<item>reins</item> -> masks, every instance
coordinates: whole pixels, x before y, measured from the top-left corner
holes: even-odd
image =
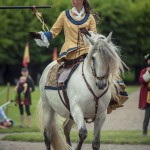
[[[83,60],[82,69],[82,76],[89,90],[92,94],[94,97],[94,99],[93,99],[95,102],[95,113],[93,118],[90,122],[86,117],[85,121],[86,119],[86,123],[90,123],[94,122],[95,119],[97,115],[98,108],[98,104],[99,100],[108,90],[109,86],[109,82],[108,81],[108,86],[107,87],[104,91],[100,96],[96,96],[96,95],[89,84],[85,76],[83,68],[84,66],[84,62]]]

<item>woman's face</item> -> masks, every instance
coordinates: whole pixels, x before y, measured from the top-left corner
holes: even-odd
[[[83,5],[83,0],[71,0],[72,2],[72,7],[82,7]]]

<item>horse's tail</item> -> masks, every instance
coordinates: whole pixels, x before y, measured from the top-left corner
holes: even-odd
[[[38,103],[36,113],[37,114],[36,116],[37,118],[36,117],[37,123],[37,125],[41,132],[44,132],[44,114],[42,104],[42,100],[41,97]]]
[[[66,142],[65,138],[64,138],[62,130],[60,126],[59,127],[56,120],[56,116],[55,114],[52,121],[51,119],[51,131],[48,132],[51,132],[51,143],[54,150],[73,150],[72,147],[69,146]],[[43,134],[45,126],[46,123],[44,119],[44,113],[42,103],[42,99],[40,99],[38,105],[37,110],[38,116],[37,120],[38,118],[38,126]]]
[[[74,150],[69,146],[68,146],[65,139],[63,135],[63,133],[61,129],[56,123],[56,121],[54,121],[52,125],[52,139],[51,143],[52,141],[52,146],[54,150]]]

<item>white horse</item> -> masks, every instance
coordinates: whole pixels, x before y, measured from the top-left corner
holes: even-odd
[[[114,84],[123,69],[122,62],[118,54],[117,49],[111,42],[111,34],[106,38],[99,34],[92,38],[88,37],[91,44],[88,55],[84,60],[73,73],[67,85],[67,92],[69,100],[70,106],[70,111],[65,107],[60,98],[57,90],[46,90],[44,87],[46,86],[47,76],[49,71],[57,62],[55,61],[49,64],[44,71],[41,78],[40,83],[41,100],[39,101],[39,105],[38,109],[40,116],[42,115],[41,111],[43,111],[43,121],[41,116],[39,119],[44,123],[43,129],[47,150],[51,150],[51,145],[54,150],[68,150],[66,142],[71,146],[70,137],[70,131],[74,123],[77,125],[79,133],[79,141],[76,147],[76,150],[81,150],[82,145],[84,141],[87,136],[87,130],[85,122],[85,118],[92,119],[94,122],[94,136],[93,140],[92,145],[93,150],[100,150],[100,132],[103,124],[106,118],[107,108],[111,99],[115,92]],[[66,139],[66,141],[59,135],[60,131],[56,129],[56,125],[55,114],[58,114],[63,117],[67,120],[64,126],[64,132]],[[72,118],[74,119],[70,119],[70,113]],[[95,105],[97,101],[97,106]]]

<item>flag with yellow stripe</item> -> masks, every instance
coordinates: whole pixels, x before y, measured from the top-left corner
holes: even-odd
[[[24,54],[22,64],[24,67],[28,67],[28,64],[30,61],[29,46],[29,42],[27,42],[25,46]]]

